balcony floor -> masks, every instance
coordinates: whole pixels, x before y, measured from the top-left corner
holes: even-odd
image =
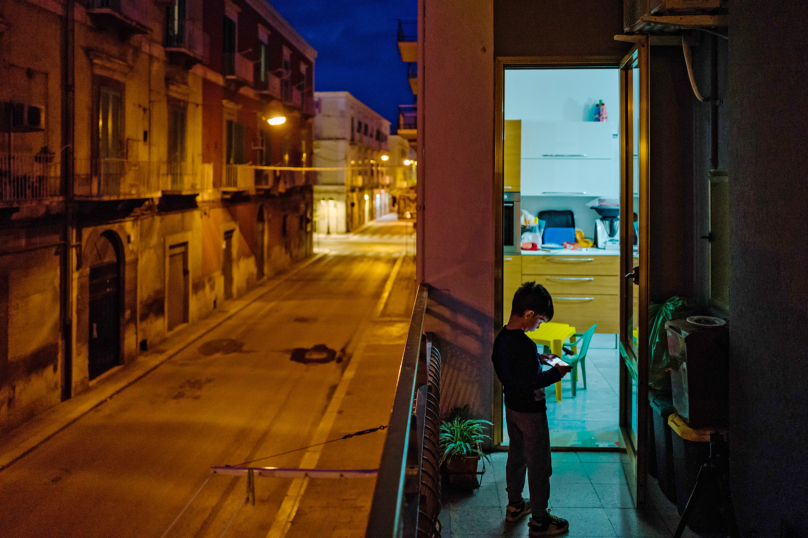
[[[621,459],[627,457],[618,453],[561,452],[553,454],[550,502],[552,513],[570,521],[569,536],[644,538],[672,537],[679,521],[676,507],[665,498],[654,479],[650,477],[647,485],[649,506],[644,510],[635,510],[622,467]],[[528,537],[527,519],[513,523],[505,522],[504,517],[507,500],[505,478],[506,452],[492,453],[479,489],[473,490],[451,489],[444,484],[441,516],[442,538],[456,538],[492,536]],[[719,538],[717,534],[695,533],[686,528],[683,537]],[[528,496],[527,486],[522,495]]]

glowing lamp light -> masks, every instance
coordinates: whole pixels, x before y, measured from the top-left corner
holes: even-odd
[[[381,158],[382,161],[388,161],[389,159],[390,158],[386,155],[382,155]]]
[[[364,197],[365,200],[369,200],[369,195],[365,194]]]
[[[403,162],[403,164],[406,166],[410,166],[408,165],[412,164],[412,161],[408,160],[410,159],[405,159]]]
[[[275,117],[270,118],[266,121],[271,125],[281,125],[285,123],[286,121],[286,117],[284,116],[277,116]]]

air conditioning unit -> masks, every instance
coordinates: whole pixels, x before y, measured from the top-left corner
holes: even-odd
[[[649,17],[693,15],[710,15],[727,6],[727,0],[624,0],[624,30],[628,33],[634,33],[642,31],[665,31],[660,25],[643,20],[644,17]],[[668,28],[669,32],[674,28]]]
[[[44,107],[22,103],[8,103],[6,106],[6,116],[10,124],[11,130],[17,132],[27,132],[44,130]]]

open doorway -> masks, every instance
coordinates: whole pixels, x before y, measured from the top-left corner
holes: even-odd
[[[539,68],[535,67],[503,68],[503,253],[502,320],[507,323],[514,291],[525,281],[534,281],[545,286],[554,298],[555,315],[552,321],[560,336],[545,342],[542,327],[531,335],[541,352],[554,352],[566,360],[578,357],[577,369],[556,386],[548,387],[545,394],[552,447],[559,448],[616,450],[622,446],[620,431],[620,356],[617,345],[620,321],[620,82],[618,66],[602,67]],[[501,419],[502,445],[508,445],[507,427]]]

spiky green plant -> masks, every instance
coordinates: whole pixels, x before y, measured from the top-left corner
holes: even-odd
[[[479,456],[488,460],[488,456],[481,451],[481,443],[491,437],[485,433],[485,426],[493,423],[482,420],[465,419],[457,413],[451,413],[454,417],[442,422],[440,428],[440,442],[443,453],[440,462],[440,464],[455,457]]]

